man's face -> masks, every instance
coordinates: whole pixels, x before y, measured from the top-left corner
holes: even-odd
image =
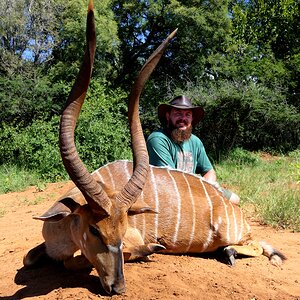
[[[172,108],[171,111],[166,113],[166,120],[167,118],[168,127],[171,132],[171,136],[174,141],[178,143],[180,143],[190,138],[192,131],[192,122],[193,118],[192,114],[192,110],[188,109],[180,109]]]
[[[172,129],[177,128],[175,129],[185,130],[191,127],[192,122],[193,118],[192,114],[192,110],[188,109],[180,109],[172,108],[171,111],[166,113],[166,118],[168,122],[168,126],[170,127],[174,127]]]

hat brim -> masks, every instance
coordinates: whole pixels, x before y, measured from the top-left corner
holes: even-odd
[[[196,107],[189,108],[181,106],[172,105],[166,104],[160,104],[158,108],[158,117],[162,125],[166,125],[167,121],[166,120],[166,112],[170,111],[171,108],[186,109],[192,110],[193,114],[193,118],[192,125],[195,126],[203,119],[204,113],[204,109],[201,107]]]

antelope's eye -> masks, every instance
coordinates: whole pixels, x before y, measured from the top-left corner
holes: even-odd
[[[100,238],[100,232],[99,231],[95,226],[89,225],[89,229],[90,233],[99,238]]]

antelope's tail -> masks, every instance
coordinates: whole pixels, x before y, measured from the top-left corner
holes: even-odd
[[[263,255],[267,256],[268,257],[271,264],[278,267],[282,265],[285,260],[287,259],[286,256],[279,251],[275,249],[269,244],[264,241],[261,241],[260,244],[263,249]]]

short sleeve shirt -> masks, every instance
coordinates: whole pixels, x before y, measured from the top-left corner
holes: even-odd
[[[198,137],[192,134],[189,140],[185,141],[181,143],[176,143],[169,137],[164,129],[160,129],[150,134],[147,141],[147,147],[149,155],[150,164],[156,166],[168,166],[172,168],[192,173],[204,174],[214,168],[209,160],[202,142]]]

